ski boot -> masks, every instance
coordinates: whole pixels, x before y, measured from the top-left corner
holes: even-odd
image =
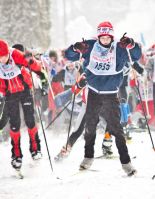
[[[94,160],[94,158],[83,158],[85,159],[81,162],[79,170],[83,170],[88,169],[90,168]]]
[[[132,162],[130,162],[126,164],[122,164],[122,167],[125,172],[127,175],[128,176],[130,177],[131,176],[135,175],[137,172],[135,168],[134,170],[134,168],[131,163]]]
[[[13,158],[12,159],[11,164],[14,169],[19,170],[21,169],[22,163],[22,158],[20,157],[15,157]]]
[[[107,157],[112,155],[113,154],[112,149],[112,140],[111,135],[107,132],[106,131],[102,144],[102,151],[104,156]]]
[[[69,144],[68,143],[67,148],[66,150],[66,146],[63,146],[61,150],[58,154],[59,155],[55,156],[54,160],[56,161],[60,161],[67,157],[68,157],[69,153],[70,155],[71,149],[71,145]]]
[[[33,160],[38,160],[42,158],[42,153],[39,151],[33,151],[31,154]]]

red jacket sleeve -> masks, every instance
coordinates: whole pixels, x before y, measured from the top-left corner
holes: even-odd
[[[41,71],[41,64],[38,62],[37,61],[34,57],[33,59],[33,63],[29,65],[26,59],[25,58],[23,53],[15,49],[14,49],[12,53],[13,61],[14,59],[15,64],[18,64],[26,67],[30,67],[33,71]]]
[[[5,97],[6,92],[4,91],[6,91],[6,87],[5,80],[0,78],[0,93],[2,93]]]

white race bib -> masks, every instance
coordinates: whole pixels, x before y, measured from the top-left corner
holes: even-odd
[[[11,56],[10,58],[10,63],[8,64],[4,64],[0,63],[0,78],[3,79],[11,79],[19,75],[20,73],[21,75],[21,71],[17,65],[16,66]]]
[[[95,43],[90,55],[90,61],[88,66],[87,69],[89,69],[93,74],[98,75],[113,75],[122,72],[122,70],[120,71],[116,71],[116,43],[113,42],[110,48],[110,49],[105,48],[101,46],[97,41],[96,43]]]

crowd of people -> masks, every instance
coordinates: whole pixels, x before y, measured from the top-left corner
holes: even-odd
[[[114,34],[114,28],[110,22],[101,22],[97,28],[97,36],[92,39],[77,42],[62,50],[52,50],[42,53],[36,53],[33,49],[28,49],[21,44],[14,44],[11,48],[6,41],[0,39],[0,124],[0,129],[2,133],[5,126],[10,125],[10,131],[6,133],[10,136],[12,148],[11,165],[16,169],[20,169],[22,165],[22,150],[20,142],[21,136],[21,119],[25,120],[30,140],[30,150],[33,160],[41,159],[42,155],[40,138],[39,137],[37,124],[40,118],[44,123],[45,128],[62,110],[66,104],[70,101],[70,108],[66,107],[68,118],[72,115],[72,111],[76,112],[72,107],[74,100],[78,105],[77,117],[74,130],[70,135],[55,159],[57,161],[67,156],[70,152],[77,139],[84,133],[85,145],[85,149],[84,158],[80,165],[80,169],[89,169],[93,162],[94,158],[94,149],[97,127],[99,121],[104,121],[106,125],[103,138],[102,149],[104,155],[112,155],[112,137],[114,136],[120,159],[123,170],[129,175],[134,175],[136,171],[132,164],[126,143],[126,139],[130,139],[129,132],[134,132],[138,128],[147,128],[147,122],[153,130],[155,126],[155,44],[146,50],[142,45],[124,34],[120,40],[117,42]],[[20,108],[22,108],[24,115],[24,119],[20,115]],[[41,113],[41,118],[37,115],[39,110]],[[127,132],[123,131],[127,128]],[[145,113],[147,117],[146,122]]]

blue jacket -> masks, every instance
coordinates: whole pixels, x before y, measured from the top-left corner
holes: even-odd
[[[102,94],[106,94],[117,93],[120,86],[123,80],[123,71],[122,70],[123,68],[129,60],[127,51],[125,48],[121,48],[116,42],[116,71],[122,71],[122,72],[116,74],[108,75],[98,75],[93,73],[87,68],[90,62],[90,54],[94,46],[94,44],[98,41],[96,40],[87,40],[86,42],[89,46],[88,51],[84,54],[82,54],[82,58],[84,58],[84,60],[83,67],[87,77],[88,86],[89,88],[97,93]],[[73,49],[73,45],[72,45],[65,51],[65,55],[67,59],[72,61],[76,61],[80,59],[80,53],[74,51]],[[137,61],[140,59],[141,55],[141,49],[137,43],[135,43],[135,47],[131,49],[130,50],[131,57],[133,62]]]

